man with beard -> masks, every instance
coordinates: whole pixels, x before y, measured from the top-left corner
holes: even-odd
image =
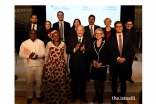
[[[45,35],[45,32],[44,27],[40,25],[37,23],[38,19],[36,14],[32,14],[30,18],[31,23],[30,24],[26,26],[25,31],[25,40],[29,39],[29,34],[30,30],[36,30],[37,32],[37,38],[43,41],[46,39],[44,39]]]

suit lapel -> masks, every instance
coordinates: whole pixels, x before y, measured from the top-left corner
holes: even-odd
[[[86,39],[84,35],[82,41],[82,44],[85,44],[86,43]]]
[[[114,40],[115,46],[119,53],[118,43],[117,38],[115,33],[114,38]]]
[[[127,35],[123,34],[123,43],[122,54],[124,52],[126,43],[127,39],[126,41],[126,36]]]

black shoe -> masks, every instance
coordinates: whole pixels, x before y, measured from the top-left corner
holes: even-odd
[[[133,60],[138,61],[138,59],[135,55]]]
[[[101,103],[103,102],[103,97],[100,97],[98,102]]]
[[[94,100],[93,98],[93,102],[96,102],[98,100],[98,96],[95,96]]]
[[[127,81],[131,82],[129,83],[133,83],[135,82],[131,79],[127,79]]]
[[[31,104],[32,102],[32,98],[28,98],[27,100],[27,104]]]
[[[111,104],[115,104],[116,102],[116,100],[111,100]]]
[[[90,82],[90,78],[88,78],[87,77],[86,82]]]
[[[126,100],[122,100],[120,101],[124,104],[127,104],[127,101]]]
[[[72,98],[71,101],[71,102],[75,102],[77,99],[76,98]]]
[[[85,98],[81,98],[82,101],[86,103],[89,101]]]
[[[43,103],[43,98],[41,97],[39,98],[37,98],[37,99],[39,103]]]

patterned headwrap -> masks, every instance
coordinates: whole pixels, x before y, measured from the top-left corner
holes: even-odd
[[[48,35],[48,37],[52,39],[53,41],[52,37],[53,33],[58,31],[56,30],[51,31]]]

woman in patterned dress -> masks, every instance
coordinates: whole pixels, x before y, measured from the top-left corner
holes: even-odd
[[[69,74],[67,68],[67,62],[66,46],[64,42],[60,41],[60,37],[59,32],[55,31],[51,36],[52,36],[53,41],[48,42],[46,46],[45,59],[44,72],[45,70],[44,81],[44,88],[45,100],[47,104],[67,104],[67,100],[69,96],[70,94],[71,96],[70,83],[70,79]]]

